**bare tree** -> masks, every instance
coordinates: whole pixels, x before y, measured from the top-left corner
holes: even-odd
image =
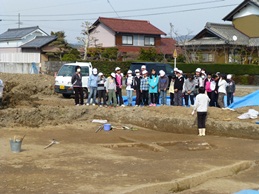
[[[84,22],[83,22],[81,26],[82,26],[83,29],[81,33],[84,36],[82,37],[77,37],[78,41],[82,43],[83,43],[84,47],[84,54],[83,59],[86,60],[87,60],[87,57],[89,46],[91,43],[92,42],[96,42],[96,38],[92,37],[91,38],[90,31],[96,27],[94,26],[90,23],[91,22],[86,21]]]

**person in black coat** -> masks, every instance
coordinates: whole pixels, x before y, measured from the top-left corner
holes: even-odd
[[[71,81],[75,95],[75,104],[76,106],[83,105],[84,105],[84,100],[82,84],[82,78],[81,69],[78,65],[76,68],[76,71],[72,77]],[[79,96],[80,98],[80,105],[79,102]]]
[[[184,81],[184,77],[182,75],[183,72],[181,70],[177,70],[176,73],[176,78],[174,84],[174,105],[177,106],[182,106],[182,99],[183,93],[182,93]]]
[[[136,102],[135,106],[140,106],[141,102],[141,97],[140,86],[141,78],[142,78],[140,74],[140,70],[138,69],[135,70],[136,76],[134,78],[134,82],[133,86],[134,90],[136,93]]]

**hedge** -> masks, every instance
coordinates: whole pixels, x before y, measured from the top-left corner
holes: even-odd
[[[214,73],[219,72],[227,74],[242,75],[259,75],[259,66],[255,65],[251,65],[231,64],[187,64],[181,63],[177,64],[177,69],[181,69],[184,73],[194,73],[197,67],[203,68],[208,72]],[[92,61],[93,67],[97,68],[99,72],[102,72],[107,75],[114,71],[114,70],[117,66],[120,67],[123,73],[126,73],[127,71],[130,67],[131,61],[123,62],[118,62],[96,61]],[[174,67],[174,63],[168,63],[173,67]]]

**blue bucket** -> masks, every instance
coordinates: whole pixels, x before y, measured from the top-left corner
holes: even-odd
[[[111,124],[104,124],[103,127],[104,130],[107,131],[111,130]]]

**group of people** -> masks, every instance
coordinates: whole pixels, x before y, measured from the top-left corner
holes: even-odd
[[[92,105],[107,106],[125,106],[122,94],[123,85],[125,85],[127,94],[128,106],[133,106],[133,92],[135,92],[136,98],[135,106],[148,106],[167,105],[167,91],[170,95],[170,105],[177,106],[193,106],[192,116],[197,110],[197,115],[199,136],[205,136],[205,125],[208,107],[208,105],[225,109],[224,96],[227,95],[227,105],[233,104],[233,99],[235,92],[235,84],[231,74],[226,75],[218,72],[213,75],[200,68],[197,68],[194,74],[184,75],[182,70],[175,68],[173,77],[168,77],[162,69],[157,73],[155,69],[152,69],[149,73],[146,69],[146,66],[143,65],[140,70],[136,68],[134,77],[132,70],[128,70],[125,79],[119,67],[116,67],[114,73],[113,71],[107,79],[102,72],[98,72],[96,68],[93,69],[88,81],[88,87],[90,90],[86,105],[90,105],[92,98]],[[84,105],[84,101],[82,85],[82,77],[80,71],[80,67],[78,67],[76,72],[72,77],[72,82],[75,94],[75,105]],[[98,95],[98,101],[97,103],[96,95]]]
[[[114,71],[106,78],[102,72],[98,72],[96,68],[93,69],[88,81],[88,87],[90,91],[86,104],[86,105],[113,106],[125,106],[122,94],[123,86],[126,85],[126,90],[128,106],[133,106],[133,98],[134,92],[136,97],[135,106],[148,106],[167,105],[167,95],[168,92],[170,97],[170,102],[168,105],[181,106],[187,106],[194,105],[195,100],[200,88],[204,88],[206,94],[210,100],[209,106],[214,106],[222,108],[225,108],[224,100],[224,96],[227,95],[227,105],[233,104],[233,99],[235,92],[235,83],[230,74],[226,75],[218,72],[214,74],[208,73],[203,69],[197,68],[194,74],[190,74],[184,75],[182,70],[175,68],[173,76],[168,77],[162,69],[158,73],[154,68],[149,73],[144,64],[139,71],[137,68],[134,72],[134,77],[132,71],[128,70],[125,77],[118,66]],[[72,77],[72,82],[75,94],[75,105],[84,105],[84,101],[82,85],[82,77],[80,71],[80,67],[78,67],[76,72]]]

